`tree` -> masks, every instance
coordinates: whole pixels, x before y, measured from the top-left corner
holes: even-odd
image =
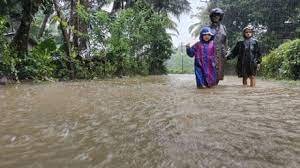
[[[144,0],[152,6],[154,10],[160,13],[162,12],[167,13],[174,14],[172,15],[178,16],[182,13],[184,12],[188,12],[190,9],[190,4],[188,0],[171,0],[173,1],[167,0]]]
[[[74,25],[74,32],[75,30],[74,37],[74,48],[78,50],[79,58],[89,56],[89,51],[86,50],[89,48],[88,29],[90,23],[89,19],[89,15],[88,13],[90,9],[90,8],[88,0],[80,0],[78,1],[77,2],[76,11]],[[86,53],[88,53],[84,56],[83,55],[84,51]]]
[[[68,23],[65,20],[65,18],[63,16],[57,0],[53,0],[53,2],[57,15],[57,16],[59,19],[61,32],[62,32],[64,44],[64,49],[67,57],[66,62],[67,60],[67,66],[69,73],[70,80],[75,78],[75,72],[74,65],[72,61],[71,49],[72,49],[69,39],[69,35],[66,29],[65,23]]]
[[[50,16],[54,13],[53,6],[53,2],[49,0],[48,1],[44,1],[43,9],[44,17],[43,21],[38,34],[37,37],[37,39],[40,39],[43,35],[45,31],[46,27],[47,22],[48,23]]]
[[[0,1],[0,5],[5,6],[0,11],[1,16],[4,24],[9,24],[10,29],[9,35],[12,35],[11,48],[7,48],[5,43],[2,48],[5,48],[6,62],[4,63],[0,62],[0,72],[4,70],[16,77],[43,80],[53,77],[66,78],[72,79],[77,78],[90,78],[108,76],[114,75],[118,76],[140,74],[161,74],[167,72],[164,63],[170,56],[172,52],[172,45],[170,36],[166,31],[167,28],[174,28],[175,26],[167,15],[170,14],[178,15],[182,12],[188,11],[189,5],[188,0],[176,0],[172,1],[166,0],[159,1],[151,0],[20,0],[7,0],[5,1]],[[114,7],[113,13],[109,13],[101,9],[104,5],[112,2]],[[27,44],[30,39],[37,39],[37,43],[29,48]],[[1,31],[6,33],[5,25],[1,24]],[[7,42],[11,42],[2,35],[0,38]],[[91,53],[89,60],[84,58]]]
[[[23,0],[21,1],[22,7],[22,13],[21,22],[19,27],[15,35],[11,44],[12,47],[19,53],[26,53],[28,48],[29,33],[31,24],[34,16],[42,2],[41,0]]]
[[[167,0],[145,0],[143,1],[149,4],[154,10],[155,11],[159,13],[168,13],[172,14],[176,16],[179,16],[182,12],[186,12],[190,10],[190,2],[189,4],[188,0],[171,0],[173,1]],[[137,2],[139,0],[114,0],[112,12],[114,13],[119,10],[122,9],[124,9],[133,6],[133,4]]]
[[[232,45],[236,41],[238,37],[241,37],[240,33],[244,27],[250,24],[254,25],[257,29],[257,34],[265,44],[266,51],[276,47],[286,39],[294,39],[297,35],[297,31],[299,31],[300,25],[300,1],[296,0],[250,0],[252,1],[244,0],[211,0],[207,7],[205,11],[200,11],[198,16],[201,18],[201,22],[194,26],[189,29],[198,29],[203,25],[207,24],[208,13],[212,8],[219,7],[225,11],[225,15],[223,20],[223,24],[225,24],[229,35],[229,41]],[[204,15],[205,19],[202,19]]]

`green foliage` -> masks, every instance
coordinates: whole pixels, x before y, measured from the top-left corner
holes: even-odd
[[[149,34],[146,35],[151,39],[149,43],[150,47],[148,50],[147,54],[148,58],[147,62],[149,63],[149,70],[150,74],[165,74],[167,71],[166,66],[165,68],[164,62],[169,59],[173,51],[172,52],[172,47],[171,38],[168,33],[167,35],[166,28],[171,23],[168,18],[167,16],[161,15],[155,15],[151,17],[150,21],[146,25],[150,27]]]
[[[9,76],[18,80],[18,74],[17,76],[18,71],[16,67],[18,63],[22,62],[20,61],[22,60],[18,58],[16,53],[15,53],[13,49],[10,48],[6,45],[5,45],[1,53],[0,68],[0,75],[2,75]]]
[[[285,41],[283,40],[279,40],[279,38],[278,34],[277,34],[273,32],[269,33],[267,33],[263,35],[260,39],[262,46],[261,46],[264,52],[265,51],[270,51],[275,49],[281,44]]]
[[[144,0],[147,4],[151,5],[151,8],[155,11],[161,13],[170,13],[176,16],[178,16],[183,12],[188,12],[190,9],[189,3],[190,4],[188,0],[171,0],[173,1],[167,0]]]
[[[88,9],[87,9],[82,5],[79,3],[78,2],[76,7],[78,8],[76,10],[78,15],[80,18],[81,19],[86,23],[90,22],[89,21],[89,15],[90,15],[88,11]]]
[[[185,52],[185,46],[179,47],[174,54],[173,53],[171,57],[167,62],[167,68],[169,73],[176,73],[174,74],[183,73],[193,73],[194,71],[194,59],[189,57]]]
[[[99,11],[94,14],[91,15],[91,24],[93,28],[93,30],[90,34],[90,38],[93,45],[92,49],[94,53],[100,51],[97,49],[101,48],[105,48],[104,47],[107,43],[108,36],[110,28],[110,25],[112,21],[112,19],[110,18],[108,13],[103,11]]]
[[[21,63],[22,66],[19,69],[19,76],[21,79],[25,79],[46,80],[53,78],[55,68],[56,68],[54,63],[53,65],[53,56],[57,50],[56,43],[52,39],[48,39],[44,41],[43,41],[36,46],[33,50],[28,53],[28,55],[25,55],[24,58]]]
[[[109,40],[109,52],[113,58],[111,58],[116,64],[117,69],[116,73],[120,75],[126,75],[134,73],[143,74],[147,73],[154,74],[159,74],[166,73],[166,69],[164,63],[170,56],[172,52],[171,37],[166,33],[166,28],[172,23],[166,15],[158,14],[153,11],[150,6],[141,1],[137,1],[134,7],[120,12],[119,15],[111,25],[110,31],[111,37]]]
[[[93,13],[89,13],[89,17],[91,25],[93,31],[89,32],[89,38],[91,42],[92,54],[92,58],[88,59],[78,59],[74,57],[72,61],[75,69],[75,77],[82,79],[90,79],[117,76],[134,75],[138,74],[142,75],[153,74],[159,74],[166,73],[166,70],[164,62],[169,58],[172,52],[171,37],[167,34],[166,29],[171,23],[167,15],[159,14],[153,11],[150,6],[142,1],[136,1],[135,5],[130,8],[120,11],[116,16],[111,17],[108,12],[100,11]],[[55,61],[57,66],[54,77],[65,78],[68,73],[68,68],[67,64],[68,60],[64,56],[60,56],[59,59]]]
[[[4,34],[7,28],[6,26],[7,24],[6,18],[5,18],[2,16],[0,16],[0,55],[4,54],[2,53],[1,53],[4,49],[7,43],[7,42],[3,34]]]
[[[4,75],[9,76],[17,76],[16,73],[17,75],[16,65],[19,60],[16,55],[17,54],[14,54],[13,50],[8,47],[8,41],[4,35],[4,32],[5,34],[7,27],[7,23],[8,25],[6,18],[2,16],[0,16],[0,76]]]
[[[290,41],[285,43],[281,45],[276,49],[274,50],[268,55],[263,58],[262,66],[262,72],[264,76],[269,78],[284,79],[288,79],[299,80],[300,78],[300,39],[295,39],[297,40]]]
[[[71,77],[82,79],[91,79],[116,76],[133,75],[163,74],[167,72],[165,63],[170,57],[172,53],[172,48],[171,37],[166,31],[167,28],[174,28],[174,24],[168,17],[167,13],[172,13],[176,15],[189,9],[188,0],[168,1],[159,1],[137,0],[114,13],[110,13],[100,10],[101,6],[109,1],[93,1],[97,5],[92,8],[87,5],[83,5],[86,1],[82,1],[76,5],[76,9],[72,15],[70,12],[70,1],[65,1],[57,6],[65,11],[60,19],[58,16],[51,16],[48,23],[43,37],[40,39],[38,32],[44,32],[41,25],[48,14],[53,13],[53,0],[47,0],[42,1],[34,0],[29,1],[40,6],[40,11],[34,17],[29,34],[31,39],[35,38],[39,41],[37,46],[27,46],[29,51],[25,54],[26,45],[22,46],[25,51],[17,51],[13,48],[8,48],[9,40],[2,35],[7,31],[2,28],[4,24],[0,21],[0,39],[1,55],[0,70],[2,74],[9,75],[17,79],[24,79],[47,80],[53,78],[69,79]],[[22,10],[26,7],[25,1],[8,0],[0,3],[10,4],[10,6],[5,5],[5,10],[0,10],[0,13],[4,15],[9,19],[13,18],[16,20],[10,20],[10,29],[17,29],[16,25],[23,16]],[[82,50],[78,51],[76,47],[83,43],[76,38],[85,38],[88,46]],[[75,27],[71,22],[64,21],[62,18],[67,18],[74,19],[73,16],[78,16],[80,20]],[[64,43],[67,41],[70,46],[71,54],[67,57]],[[62,24],[67,33],[66,36],[62,36],[61,30],[57,27],[58,23]],[[74,30],[77,25],[80,30]],[[88,57],[80,57],[83,55]]]

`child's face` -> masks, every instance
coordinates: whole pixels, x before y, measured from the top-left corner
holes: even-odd
[[[207,42],[211,39],[211,35],[207,34],[206,33],[203,37],[203,40]]]
[[[246,38],[248,38],[252,37],[253,33],[251,30],[245,30],[245,32],[244,33]]]

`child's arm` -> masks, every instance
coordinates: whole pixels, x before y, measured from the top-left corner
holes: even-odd
[[[186,52],[189,57],[193,57],[195,53],[195,49],[193,45],[191,48],[189,44],[187,45],[186,46]]]
[[[256,56],[256,63],[259,64],[261,63],[262,57],[260,46],[258,42],[256,42],[255,52]]]
[[[262,60],[262,56],[260,46],[258,42],[256,40],[255,53],[256,57],[257,71],[260,69],[260,65]]]
[[[240,42],[237,42],[235,46],[232,51],[227,54],[226,57],[227,60],[234,59],[238,54],[240,46]]]

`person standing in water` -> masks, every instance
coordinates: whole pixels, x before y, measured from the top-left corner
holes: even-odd
[[[186,45],[186,51],[188,56],[193,57],[194,57],[194,67],[196,79],[196,82],[197,88],[201,88],[206,87],[208,88],[213,86],[217,84],[216,64],[215,60],[216,49],[213,39],[214,39],[214,35],[209,27],[205,27],[201,30],[200,35],[199,42],[198,42],[191,47],[190,48],[190,44]]]
[[[238,77],[242,77],[243,79],[242,81],[243,85],[247,86],[247,81],[249,77],[250,79],[250,84],[251,88],[256,86],[256,82],[255,78],[257,71],[260,67],[261,59],[261,53],[259,45],[257,40],[253,38],[254,30],[253,26],[249,25],[243,29],[243,34],[244,40],[242,41],[237,42],[237,43],[234,48],[228,56],[226,56],[227,60],[235,58],[237,56],[238,60],[237,61],[237,66],[236,66]]]
[[[210,28],[211,28],[214,35],[215,35],[214,40],[216,47],[216,65],[217,73],[218,79],[217,77],[217,82],[224,79],[224,67],[225,57],[227,53],[228,43],[227,37],[226,28],[225,26],[221,24],[224,14],[223,10],[219,8],[215,8],[210,11],[210,17],[211,23]]]

